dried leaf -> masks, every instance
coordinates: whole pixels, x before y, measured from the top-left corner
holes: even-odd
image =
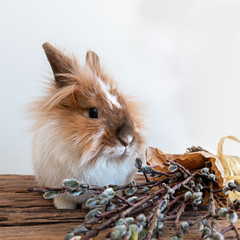
[[[167,154],[160,150],[156,148],[150,147],[148,147],[146,151],[146,156],[147,164],[153,166],[154,170],[163,171],[168,171],[168,167],[163,164],[164,162],[165,164],[167,159],[174,161],[176,160],[176,161],[187,169],[189,170],[193,170],[203,168],[207,162],[211,162],[212,166],[212,170],[215,172],[216,178],[219,183],[219,186],[222,187],[226,184],[224,169],[221,163],[221,162],[215,155],[205,151],[193,152],[182,154]]]

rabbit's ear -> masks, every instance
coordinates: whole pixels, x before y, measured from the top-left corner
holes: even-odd
[[[76,71],[77,65],[78,65],[76,60],[77,59],[66,56],[60,51],[47,42],[42,45],[42,46],[44,50],[52,69],[56,83],[58,87],[62,87],[70,84],[64,74],[68,74],[70,73],[74,74]]]
[[[91,68],[94,73],[96,73],[96,75],[99,75],[100,71],[100,61],[98,56],[95,52],[91,51],[88,51],[86,55],[86,61],[87,65]]]

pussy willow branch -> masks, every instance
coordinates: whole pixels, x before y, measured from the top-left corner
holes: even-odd
[[[164,209],[164,214],[167,214],[170,208],[177,202],[184,197],[185,192],[175,197],[175,199],[168,203],[168,204],[165,210]],[[170,214],[171,216],[171,213]]]
[[[159,200],[158,201],[157,206],[155,208],[155,213],[151,222],[150,225],[147,235],[146,239],[151,239],[152,234],[155,227],[156,227],[158,216],[160,211],[160,207],[163,201],[167,199],[169,199],[170,195],[167,193]],[[175,185],[175,186],[171,188],[176,191],[177,190],[184,184],[188,183],[197,173],[196,171],[194,174],[192,174],[182,182]],[[182,213],[184,210],[185,206],[185,202],[184,201],[184,205],[183,209],[180,209],[176,219],[180,217]],[[179,213],[179,217],[178,216]]]
[[[186,173],[191,176],[192,174],[188,171],[190,170],[188,170],[178,163],[167,159],[166,161],[172,164],[176,165]]]
[[[138,188],[148,186],[156,183],[158,181],[148,181],[150,182],[145,182],[136,184],[137,189]],[[110,185],[108,186],[112,187],[114,191],[122,190],[130,187],[129,184],[128,184],[121,186]]]
[[[165,192],[167,190],[163,188],[157,191],[153,194],[147,197],[141,201],[135,204],[131,207],[124,211],[121,215],[121,217],[125,217],[126,216],[132,211],[143,204],[152,199],[153,197]],[[198,174],[198,171],[197,171],[192,174],[192,175],[185,179],[181,182],[176,184],[171,188],[176,191],[177,190],[182,186],[182,184],[188,183],[192,178]]]
[[[226,206],[217,198],[219,197],[214,196],[214,198],[218,204],[219,206],[224,208]]]
[[[147,209],[151,207],[152,207],[156,206],[156,202],[152,203],[148,203],[146,206],[142,206],[132,211],[128,214],[128,218],[129,217],[136,215],[137,213],[141,213],[145,211]]]
[[[82,190],[82,188],[80,187],[76,189],[72,189],[69,187],[54,187],[44,186],[45,189],[29,188],[28,191],[33,192],[37,192],[44,193],[50,191],[59,191],[60,193],[71,192],[76,192]],[[103,187],[93,186],[88,186],[90,187],[85,190],[100,191],[104,191],[104,188]]]
[[[210,178],[208,175],[203,174],[199,172],[198,173],[199,176],[209,180],[211,182],[213,182],[216,186],[220,186],[219,185],[218,181],[215,180]]]
[[[195,191],[193,189],[189,187],[185,184],[183,184],[183,188],[184,188],[193,193]]]
[[[158,190],[156,193],[144,198],[140,201],[135,203],[134,205],[129,208],[127,208],[128,206],[129,205],[125,204],[122,206],[114,210],[102,213],[97,216],[98,218],[91,221],[88,223],[96,223],[100,220],[112,215],[113,214],[118,212],[120,213],[115,216],[117,219],[121,217],[124,217],[129,213],[135,209],[140,206],[142,207],[143,204],[150,200],[155,196],[160,193],[166,191],[165,189],[160,189],[162,190]],[[116,219],[112,217],[108,221],[109,225],[111,223]],[[98,233],[97,231],[93,231],[95,232],[91,233],[91,237]],[[123,212],[121,214],[121,211],[125,209],[126,207],[127,209]],[[129,184],[125,186],[128,187],[129,187]],[[102,227],[105,227],[105,223],[104,226]],[[154,183],[156,183],[155,180]],[[99,232],[101,230],[100,228]]]
[[[127,209],[123,212],[121,213],[121,217],[124,218],[126,216],[132,211],[138,207],[139,207],[145,203],[150,200],[157,195],[158,195],[166,191],[166,189],[161,189],[157,191],[153,194],[149,196],[148,196],[142,200],[135,204],[131,207]]]
[[[114,215],[114,216],[109,219],[101,224],[102,225],[98,226],[95,228],[89,233],[82,238],[85,240],[86,240],[97,235],[99,231],[103,230],[104,229],[112,223],[114,222],[121,217],[125,217],[128,213],[135,209],[139,206],[140,206],[144,203],[153,198],[154,197],[153,195],[148,197],[147,198],[142,200],[137,203],[133,204],[133,206],[132,206],[123,212],[124,213]],[[167,191],[164,189],[160,189],[162,190],[156,191],[159,193],[163,191],[163,190]],[[125,204],[124,208],[126,206]],[[156,195],[155,193],[154,195]],[[106,215],[105,216],[106,218]]]
[[[233,229],[235,232],[237,240],[240,240],[240,233],[237,228],[236,225],[233,225]]]
[[[199,222],[200,222],[205,219],[208,219],[211,215],[211,213],[208,213],[204,215],[194,221],[190,222],[189,223],[190,226],[193,226]]]
[[[183,213],[186,206],[186,202],[182,202],[181,205],[180,209],[179,209],[175,220],[174,227],[176,232],[179,231],[179,220],[182,214]]]
[[[100,221],[105,218],[111,216],[113,214],[119,213],[120,212],[126,208],[128,207],[126,206],[128,205],[124,204],[116,209],[109,211],[103,212],[97,215],[96,218],[93,219],[87,222],[87,225],[91,225],[99,223],[99,221]],[[72,232],[73,233],[77,231],[77,230],[85,225],[85,223],[81,224],[80,225],[69,230],[69,232]]]
[[[233,230],[233,225],[230,225],[230,226],[226,228],[221,231],[221,234],[223,234],[229,231]]]
[[[121,196],[116,193],[113,195],[118,199],[119,199],[125,203],[129,206],[132,207],[134,204],[125,199],[125,197]]]
[[[158,217],[160,212],[160,209],[161,205],[163,202],[167,197],[168,196],[165,196],[169,194],[165,194],[164,198],[163,196],[159,201],[158,199],[157,205],[154,209],[153,212],[154,212],[152,220],[151,219],[150,224],[146,238],[148,240],[150,240],[153,232],[157,224]]]
[[[234,230],[236,235],[236,239],[239,240],[240,240],[240,234],[237,228],[234,224],[231,224],[230,226],[225,229],[221,231],[221,234],[223,234],[229,231]]]
[[[76,189],[72,189],[68,187],[54,187],[44,186],[44,189],[30,188],[27,190],[31,192],[35,192],[44,193],[50,191],[58,191],[62,193],[67,192],[76,192],[81,190],[81,188],[80,187]],[[147,182],[136,184],[137,189],[138,188],[146,186],[150,186],[157,183],[159,181],[149,181],[151,182]],[[114,191],[122,190],[127,188],[130,187],[129,184],[125,184],[127,185],[120,186],[112,185],[108,185],[113,188]],[[88,186],[90,187],[85,190],[100,191],[100,192],[104,191],[104,189],[103,187],[93,186]]]
[[[178,212],[181,206],[181,203],[179,203],[179,204],[175,206],[172,210],[168,212],[168,215],[170,215],[174,214]]]
[[[116,222],[119,218],[120,217],[118,213],[117,215],[115,215],[106,221],[102,223],[102,224],[95,227],[94,229],[84,236],[83,235],[83,240],[87,240],[91,238],[91,237],[95,237],[100,231],[110,226],[112,224],[110,223]]]
[[[166,189],[161,189],[157,191],[157,192],[134,204],[123,212],[112,217],[108,220],[104,222],[98,227],[97,227],[85,236],[84,237],[83,239],[88,239],[97,235],[99,231],[104,229],[109,225],[121,217],[125,217],[126,216],[135,209],[150,200],[155,196],[161,193],[166,192]],[[150,225],[151,232],[155,228],[157,219],[160,209],[160,204],[162,203],[162,199],[161,202],[159,199],[158,204],[159,204],[158,208],[158,212],[157,216],[155,213],[154,217],[155,216],[152,224],[152,228]],[[175,191],[176,190],[182,186],[180,184],[176,184],[176,186],[174,186]],[[194,176],[190,176],[190,177],[184,180],[186,183]],[[169,194],[165,194],[164,199],[169,198]],[[151,233],[150,238],[146,238],[149,239],[150,239],[152,234]],[[106,218],[106,215],[105,216]]]
[[[161,176],[165,176],[169,177],[174,174],[158,171],[154,170],[152,172],[153,176],[155,174],[159,174]]]
[[[107,217],[113,215],[111,214],[115,214],[119,212],[120,212],[126,208],[127,208],[127,204],[125,204],[121,206],[116,209],[102,213],[98,215],[100,219],[98,220],[100,220]]]
[[[214,200],[213,186],[213,182],[210,182],[210,190],[209,203],[210,207],[209,207],[212,219],[212,225],[211,223],[212,233],[216,232],[216,228],[217,224],[215,216],[216,214],[216,208]]]
[[[115,191],[121,190],[133,187],[140,189],[147,187],[150,189],[156,188],[144,194],[138,194],[139,191],[132,196],[137,196],[137,199],[133,202],[128,201],[125,197],[115,193],[114,198],[109,201],[108,204],[116,204],[116,209],[109,211],[105,210],[108,205],[103,205],[101,213],[97,214],[93,219],[71,230],[70,232],[79,235],[79,231],[84,225],[88,230],[87,234],[82,233],[82,239],[89,239],[96,236],[101,231],[105,229],[113,227],[118,219],[133,216],[134,218],[137,214],[142,213],[146,214],[147,231],[147,235],[145,239],[151,239],[156,232],[156,228],[158,221],[163,222],[169,220],[174,220],[176,235],[180,237],[183,233],[179,225],[179,219],[184,212],[187,204],[191,204],[194,210],[198,210],[198,205],[192,205],[192,198],[190,201],[184,200],[184,196],[187,191],[194,193],[193,188],[187,183],[191,180],[196,181],[196,177],[205,178],[201,183],[204,187],[201,192],[209,191],[209,212],[202,216],[191,222],[188,222],[190,227],[191,227],[204,219],[212,218],[212,234],[216,229],[217,220],[216,209],[214,199],[220,206],[225,207],[221,200],[225,201],[217,194],[222,191],[215,188],[219,187],[218,182],[203,174],[199,170],[189,171],[176,162],[167,160],[166,166],[173,164],[178,166],[178,171],[171,173],[164,173],[153,170],[147,173],[153,177],[160,174],[160,179],[136,184],[127,184],[123,186],[109,185]],[[45,190],[35,189],[30,189],[30,190],[43,193],[49,191],[72,192],[80,191],[81,187],[75,190],[68,187],[56,188],[45,187]],[[96,194],[101,194],[107,187],[90,186],[84,191],[94,190]],[[240,240],[240,235],[236,226],[233,224],[222,231],[224,233],[231,230],[235,231],[237,239]],[[164,200],[169,200],[166,208],[162,211],[163,217],[159,218],[160,208]],[[176,178],[177,182],[169,183],[171,178]],[[127,240],[126,234],[121,237],[121,240]],[[176,192],[171,195],[169,190],[173,190]],[[122,202],[120,203],[116,202],[119,198]],[[180,171],[183,175],[178,176]],[[165,185],[161,186],[163,182]]]

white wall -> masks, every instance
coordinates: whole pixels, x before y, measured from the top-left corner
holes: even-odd
[[[10,0],[6,1],[0,0],[0,71],[1,75],[0,110],[0,173],[14,173],[31,174],[31,141],[26,131],[30,124],[25,118],[23,111],[26,103],[42,93],[41,82],[51,70],[41,47],[42,43],[49,41],[76,53],[82,62],[85,57],[86,50],[91,49],[97,52],[109,72],[113,74],[123,90],[133,93],[145,103],[147,116],[146,121],[148,141],[148,145],[158,147],[167,152],[177,153],[184,152],[186,147],[193,145],[200,145],[215,153],[220,137],[231,134],[240,137],[240,113],[239,109],[240,89],[240,2],[236,0],[200,0],[178,1],[121,0],[117,1],[107,0],[66,1],[60,0],[17,1]],[[228,142],[225,148],[226,152],[240,155],[239,145]]]

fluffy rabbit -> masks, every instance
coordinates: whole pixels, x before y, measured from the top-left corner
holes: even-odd
[[[54,77],[48,86],[46,94],[33,104],[31,108],[34,115],[35,123],[33,129],[33,165],[37,182],[41,185],[45,185],[55,187],[60,187],[64,179],[74,178],[80,181],[83,181],[93,185],[105,186],[109,184],[113,184],[122,185],[131,180],[135,173],[135,158],[141,154],[143,143],[142,128],[142,124],[139,118],[140,114],[138,105],[129,97],[120,92],[111,77],[105,73],[100,65],[98,56],[92,51],[87,52],[86,57],[86,66],[80,66],[74,56],[66,55],[48,43],[44,43],[43,48],[53,71]],[[55,198],[54,201],[56,208],[76,208],[77,203],[83,204],[90,196],[89,192],[75,197],[70,196],[66,193]]]

